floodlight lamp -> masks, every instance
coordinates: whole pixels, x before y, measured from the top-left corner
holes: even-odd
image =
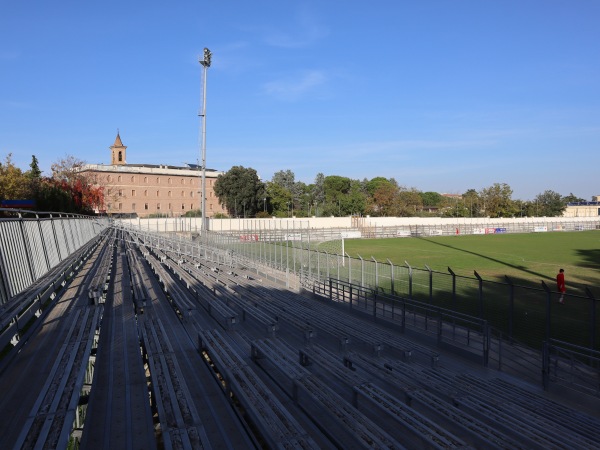
[[[203,59],[204,60],[200,61],[201,64],[206,67],[210,67],[212,54],[208,48],[204,48]]]

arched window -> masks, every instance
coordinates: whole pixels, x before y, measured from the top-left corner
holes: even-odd
[[[118,161],[121,162],[122,160],[122,153],[120,150],[118,153]]]

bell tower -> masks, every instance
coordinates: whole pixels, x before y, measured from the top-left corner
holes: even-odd
[[[120,136],[118,131],[114,144],[110,147],[111,151],[111,165],[126,165],[126,149],[127,147],[123,145]]]

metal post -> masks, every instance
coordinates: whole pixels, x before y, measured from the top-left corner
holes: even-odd
[[[509,287],[509,314],[508,321],[509,319],[508,328],[509,331],[508,336],[512,343],[513,335],[514,311],[514,286],[511,279],[505,275],[505,279]]]
[[[413,273],[412,268],[409,263],[405,260],[405,264],[408,268],[409,280],[408,292],[408,296],[411,300],[413,296],[412,292],[413,288]]]
[[[433,300],[433,278],[432,271],[426,264],[425,267],[428,270],[429,274],[429,303],[432,304]]]
[[[202,131],[201,160],[202,168],[201,191],[201,232],[203,235],[207,228],[206,215],[206,97],[207,75],[207,69],[210,67],[212,54],[208,48],[204,48],[203,57],[199,62],[203,67],[202,104],[202,110],[199,115],[202,117]]]
[[[544,281],[542,281],[542,286],[546,293],[547,298],[546,313],[545,336],[545,340],[549,342],[551,330],[551,295],[552,295],[550,290]]]
[[[378,268],[378,264],[376,259],[372,256],[371,258],[373,261],[375,265],[375,284],[376,290],[379,290],[379,285]]]
[[[475,270],[474,274],[478,280],[478,286],[479,306],[479,317],[483,319],[483,312],[484,308],[483,303],[483,280]]]
[[[364,287],[364,273],[365,269],[364,266],[364,262],[363,258],[359,255],[358,256],[361,261],[361,279],[360,286],[363,287]]]
[[[595,351],[596,348],[596,306],[596,300],[590,289],[587,286],[585,289],[590,302],[590,348]]]
[[[388,264],[390,265],[391,285],[391,295],[395,295],[394,278],[394,266],[392,262],[388,259],[387,260]]]
[[[452,271],[450,267],[448,267],[448,272],[451,274],[452,278],[452,309],[457,312],[456,297],[456,276],[454,272]],[[453,332],[453,338],[455,337],[456,329],[454,316],[452,320]]]

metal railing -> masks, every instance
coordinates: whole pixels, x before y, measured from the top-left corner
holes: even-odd
[[[8,302],[18,294],[27,288],[98,235],[109,226],[109,219],[67,214],[44,213],[44,217],[40,217],[43,213],[17,212],[16,217],[0,219],[0,305]],[[8,212],[14,213],[13,209]]]

